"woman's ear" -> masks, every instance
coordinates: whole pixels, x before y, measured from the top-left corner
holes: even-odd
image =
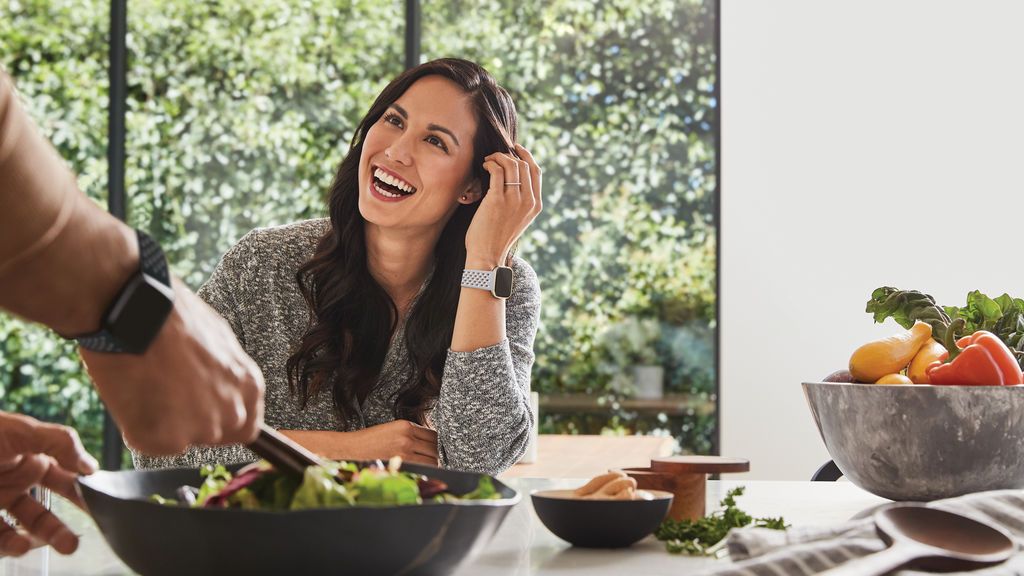
[[[458,202],[464,205],[470,205],[481,200],[483,195],[481,191],[482,188],[480,180],[476,180],[467,187],[459,197]]]

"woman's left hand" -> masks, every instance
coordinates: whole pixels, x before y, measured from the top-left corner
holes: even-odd
[[[466,237],[467,258],[466,267],[489,270],[498,265],[504,266],[511,247],[540,212],[542,207],[541,182],[541,170],[531,154],[524,147],[515,144],[515,156],[497,152],[486,157],[482,167],[490,173],[490,186],[468,229]]]

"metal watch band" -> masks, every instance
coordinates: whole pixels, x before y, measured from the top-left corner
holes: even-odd
[[[151,277],[170,289],[170,275],[166,258],[158,242],[140,230],[136,230],[139,252],[140,272]],[[82,348],[98,352],[113,353],[133,352],[130,347],[121,342],[104,326],[95,333],[73,337]],[[104,314],[103,322],[106,324],[110,311]]]

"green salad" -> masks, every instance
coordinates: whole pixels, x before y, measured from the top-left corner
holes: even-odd
[[[359,506],[395,506],[454,501],[501,499],[489,476],[481,476],[475,490],[462,495],[453,495],[445,483],[437,479],[399,470],[401,459],[395,458],[386,466],[381,462],[362,467],[352,462],[333,462],[307,468],[301,480],[279,472],[265,460],[240,468],[234,475],[222,465],[202,467],[201,474],[204,479],[200,487],[183,486],[177,490],[178,499],[170,499],[154,494],[151,499],[162,504],[209,508],[234,508],[278,511]]]

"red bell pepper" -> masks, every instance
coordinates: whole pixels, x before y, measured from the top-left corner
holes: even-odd
[[[927,370],[930,383],[937,385],[1013,385],[1024,384],[1024,375],[1013,354],[1002,340],[990,332],[982,330],[953,342],[956,328],[963,325],[963,320],[959,319],[950,325],[945,338],[948,352],[942,355],[938,361],[932,363]]]

